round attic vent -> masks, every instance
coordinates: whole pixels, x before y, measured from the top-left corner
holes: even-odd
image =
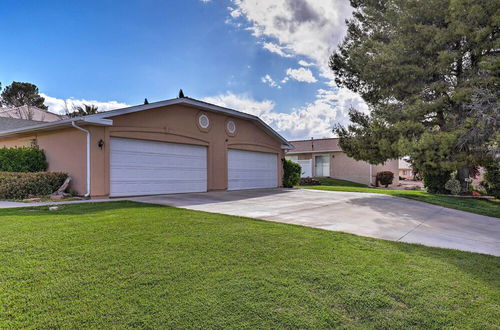
[[[203,114],[199,116],[199,126],[204,129],[208,128],[210,124],[210,122],[208,116],[204,114]]]
[[[234,121],[231,120],[227,122],[227,130],[230,134],[234,134],[236,130],[236,123],[235,125]]]

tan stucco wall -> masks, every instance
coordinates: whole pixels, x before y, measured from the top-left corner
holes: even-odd
[[[69,128],[56,131],[41,133],[19,137],[9,138],[0,140],[0,147],[16,147],[29,146],[35,140],[40,149],[44,150],[49,166],[47,171],[55,171],[66,172],[71,176],[72,180],[70,188],[80,194],[84,194],[86,181],[85,172],[85,164],[86,160],[85,147],[85,133]]]
[[[278,154],[278,186],[282,186],[282,168],[281,159],[285,157],[281,147],[282,143],[251,121],[179,105],[175,105],[113,117],[113,127],[96,127],[92,129],[93,141],[92,155],[94,167],[92,173],[92,196],[109,196],[109,152],[110,138],[115,137],[140,139],[207,146],[208,167],[208,190],[227,190],[227,149],[236,149],[274,153]],[[210,121],[209,131],[198,128],[198,118],[201,113],[207,114]],[[226,131],[226,123],[228,119],[234,120],[237,128],[236,134],[232,137]],[[97,146],[97,142],[101,137],[105,141],[105,146],[102,151]]]
[[[312,159],[312,166],[313,176],[315,176],[315,164],[315,156],[322,155],[328,156],[330,160],[330,177],[345,180],[366,184],[370,184],[370,167],[369,163],[362,161],[357,161],[353,158],[348,157],[344,152],[322,152],[314,153],[294,154],[292,150],[288,155],[298,156],[298,160],[303,160]],[[389,170],[394,173],[393,186],[399,184],[399,179],[398,175],[399,171],[398,164],[398,160],[388,160],[384,165],[374,165],[372,169],[373,181],[371,182],[375,183],[376,172]]]
[[[381,165],[374,165],[373,168],[373,174],[374,178],[373,179],[373,183],[375,183],[375,177],[377,172],[386,171],[391,171],[394,175],[393,184],[390,186],[395,186],[399,184],[399,160],[397,159],[391,159],[393,160],[388,160],[388,161]]]
[[[109,196],[109,180],[110,158],[109,153],[110,137],[118,137],[200,145],[207,147],[208,165],[208,190],[227,190],[227,149],[234,149],[267,152],[277,154],[278,186],[282,185],[282,159],[285,155],[281,149],[282,143],[251,121],[178,105],[154,109],[113,117],[113,127],[91,126],[83,126],[91,132],[91,197]],[[85,171],[86,155],[86,137],[84,133],[73,128],[69,128],[50,132],[8,139],[1,139],[0,144],[8,147],[30,145],[32,138],[37,138],[38,145],[45,150],[50,171],[61,171],[68,172],[73,180],[71,187],[80,194],[85,194],[86,175]],[[198,127],[198,117],[200,113],[204,113],[209,117],[210,123],[209,130],[203,130]],[[226,123],[228,119],[233,120],[238,128],[233,137],[226,133]],[[105,142],[102,150],[98,146],[98,142],[101,138]]]

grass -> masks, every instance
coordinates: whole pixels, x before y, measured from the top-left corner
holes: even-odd
[[[129,202],[66,204],[60,211],[50,212],[46,207],[0,210],[0,328],[305,328],[343,327],[348,328],[498,328],[500,324],[500,258],[484,255],[380,240],[292,225]]]
[[[298,186],[301,188],[321,190],[332,191],[357,192],[368,193],[375,193],[395,196],[424,202],[436,205],[459,210],[487,216],[500,218],[500,200],[490,200],[471,198],[464,198],[431,194],[424,191],[414,190],[396,190],[388,189],[370,188],[364,185],[348,181],[328,178],[315,178],[322,183],[316,186]]]

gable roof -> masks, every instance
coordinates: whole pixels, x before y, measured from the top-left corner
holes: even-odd
[[[7,130],[0,129],[0,137],[23,134],[38,131],[42,131],[58,129],[72,126],[72,122],[83,125],[88,124],[97,125],[112,126],[112,117],[173,105],[184,105],[206,111],[224,114],[252,121],[283,143],[282,148],[287,149],[293,148],[289,142],[273,129],[259,118],[253,115],[194,99],[186,97],[182,98],[178,98],[141,105],[118,109],[85,116],[65,119],[53,122],[36,125],[32,127]]]
[[[0,131],[16,129],[26,127],[37,125],[42,123],[44,122],[39,121],[20,119],[17,118],[3,117],[0,116]]]
[[[286,154],[305,153],[310,153],[315,152],[313,153],[324,152],[331,152],[342,151],[338,143],[339,138],[325,138],[321,139],[315,139],[303,140],[289,141],[295,148]]]

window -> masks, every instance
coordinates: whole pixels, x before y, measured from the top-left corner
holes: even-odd
[[[200,127],[205,129],[209,127],[210,123],[208,116],[204,114],[203,114],[199,116],[199,125]]]
[[[227,120],[226,128],[228,133],[230,134],[234,134],[236,131],[236,125],[234,121],[230,120],[228,122]]]
[[[330,156],[326,155],[318,155],[320,156],[315,156],[315,176],[320,177],[325,177],[330,176]]]

